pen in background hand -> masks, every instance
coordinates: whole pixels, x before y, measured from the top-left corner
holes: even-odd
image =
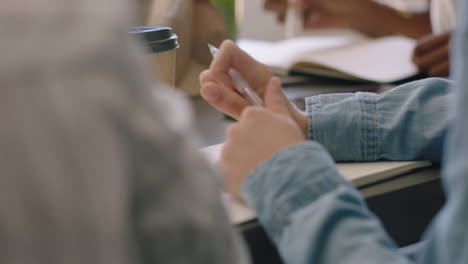
[[[293,5],[288,5],[287,12],[286,10],[285,31],[285,36],[286,38],[290,38],[295,37],[299,35],[303,32],[304,22],[303,8],[299,6]]]
[[[245,95],[252,105],[262,107],[264,105],[262,100],[255,92],[250,86],[244,78],[235,69],[231,68],[228,72],[232,79],[235,87],[238,92],[243,95]],[[214,56],[214,54],[219,50],[214,45],[208,44],[209,49],[212,55]]]

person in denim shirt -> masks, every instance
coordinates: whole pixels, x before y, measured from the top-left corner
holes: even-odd
[[[468,52],[463,48],[468,46],[468,2],[464,1],[460,3],[458,27],[456,31],[452,70],[454,82],[443,79],[427,79],[403,85],[381,95],[366,93],[327,95],[308,98],[306,116],[294,109],[281,90],[279,80],[273,78],[267,68],[254,61],[230,42],[224,43],[209,69],[200,76],[203,97],[214,107],[238,119],[237,123],[229,128],[220,163],[226,175],[228,191],[244,201],[255,210],[261,223],[277,246],[285,263],[410,263],[414,261],[399,253],[395,244],[385,231],[377,218],[370,212],[356,189],[340,175],[335,166],[335,160],[360,160],[365,161],[382,159],[401,160],[426,159],[442,163],[442,180],[448,201],[435,218],[425,234],[426,245],[415,261],[419,263],[468,263],[468,230],[466,226],[468,219],[468,164],[465,159],[468,152],[468,123],[463,121],[468,113],[468,90],[465,86],[468,82]],[[248,102],[233,91],[227,72],[232,66],[238,70],[265,101],[265,108],[247,106]]]

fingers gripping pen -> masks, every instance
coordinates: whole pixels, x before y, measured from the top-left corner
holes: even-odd
[[[245,95],[252,105],[261,107],[264,105],[262,100],[255,92],[250,86],[244,78],[235,69],[231,68],[228,72],[233,81],[234,85],[236,89],[240,94]],[[210,44],[208,44],[208,46],[212,55],[214,55],[218,50],[217,48]]]

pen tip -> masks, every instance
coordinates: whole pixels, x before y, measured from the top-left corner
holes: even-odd
[[[214,46],[208,43],[209,44],[207,44],[211,54],[214,55],[217,51],[218,49]]]

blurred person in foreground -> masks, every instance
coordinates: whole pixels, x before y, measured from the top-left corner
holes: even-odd
[[[276,245],[285,263],[344,264],[385,263],[463,264],[468,262],[466,250],[468,246],[468,164],[465,159],[468,154],[468,88],[468,1],[461,1],[453,51],[452,80],[431,78],[399,86],[384,94],[363,93],[318,95],[306,99],[306,114],[296,110],[282,93],[280,80],[274,77],[266,66],[255,61],[231,42],[224,42],[209,68],[200,77],[203,98],[214,107],[239,120],[227,131],[227,139],[222,151],[220,162],[226,177],[228,191],[254,209],[260,222]],[[429,160],[442,164],[441,176],[447,201],[424,235],[425,247],[413,257],[402,255],[375,215],[370,212],[360,194],[337,170],[335,161],[372,161],[381,160]],[[236,92],[228,73],[231,68],[236,69],[265,102],[265,107],[250,106],[247,100]]]
[[[430,0],[430,10],[425,12],[409,12],[397,10],[389,6],[373,0],[265,0],[264,5],[266,9],[276,13],[279,21],[284,21],[287,5],[301,6],[304,11],[304,29],[333,28],[349,28],[360,32],[372,37],[380,37],[390,35],[402,35],[419,40],[413,55],[413,61],[418,67],[421,72],[429,76],[438,76],[445,77],[449,75],[449,53],[451,33],[455,24],[456,0]]]
[[[193,139],[196,135],[189,121],[186,102],[168,89],[159,86],[152,90],[134,41],[129,39],[127,32],[130,24],[128,2],[119,0],[29,0],[25,1],[7,1],[0,4],[0,57],[0,120],[2,127],[0,134],[0,263],[204,263],[246,263],[247,259],[241,243],[229,223],[220,201],[219,185],[215,174],[201,157]]]

